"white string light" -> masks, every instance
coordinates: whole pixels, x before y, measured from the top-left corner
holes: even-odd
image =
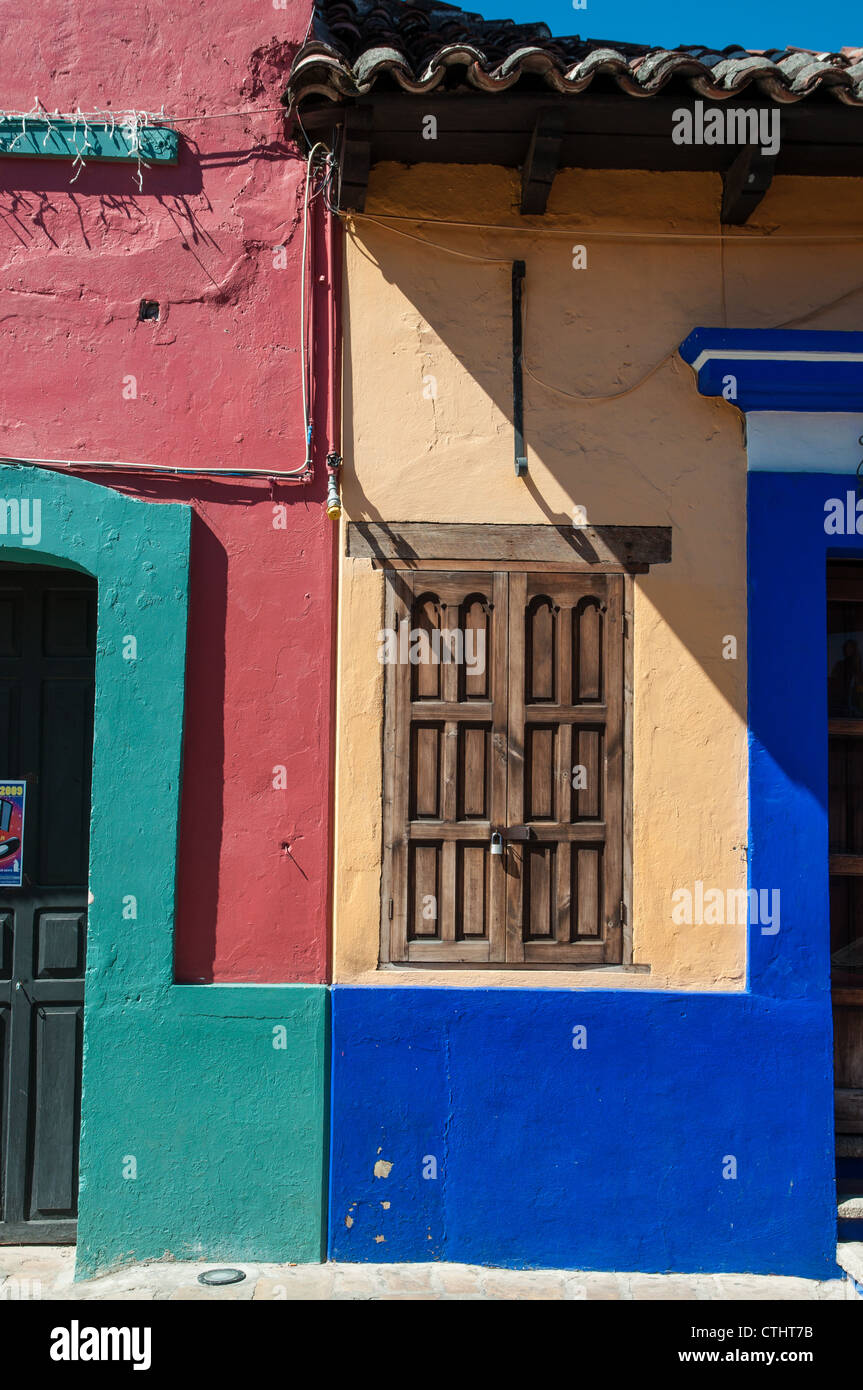
[[[0,122],[21,122],[21,127],[6,152],[11,154],[28,133],[28,122],[38,122],[47,126],[41,146],[45,151],[52,136],[61,135],[56,125],[67,124],[72,126],[72,141],[75,148],[70,184],[75,183],[86,165],[86,153],[97,149],[91,126],[103,125],[113,137],[118,129],[128,141],[130,154],[136,161],[136,178],[140,192],[143,188],[143,170],[153,167],[144,157],[142,135],[143,129],[155,127],[173,127],[174,122],[164,112],[164,102],[158,113],[134,109],[121,111],[96,109],[88,112],[82,111],[79,104],[74,113],[61,113],[57,108],[50,114],[37,96],[30,111],[12,110],[0,110]],[[83,132],[83,144],[78,148],[78,130]]]
[[[50,114],[37,96],[32,107],[28,112],[0,110],[0,121],[20,121],[22,126],[6,152],[11,154],[17,145],[27,134],[27,121],[42,121],[48,126],[41,147],[45,150],[52,135],[59,134],[53,122],[70,123],[73,127],[73,138],[79,124],[84,123],[84,148],[76,151],[72,166],[74,171],[70,183],[76,182],[82,170],[86,167],[85,152],[96,147],[90,142],[90,124],[110,125],[109,135],[113,138],[118,128],[126,135],[131,147],[130,152],[136,159],[136,176],[139,192],[143,190],[143,170],[153,167],[143,157],[140,132],[145,127],[155,126],[173,128],[179,123],[190,124],[213,119],[228,119],[277,113],[286,114],[286,106],[250,108],[234,111],[194,114],[173,117],[166,115],[163,102],[159,113],[134,110],[122,111],[96,109],[92,112],[82,112],[79,106],[74,114],[61,114],[57,108]]]
[[[10,147],[10,152],[14,149],[19,140],[23,138],[27,132],[27,119],[38,119],[46,114],[38,97],[34,99],[34,106],[27,112],[23,112],[9,113],[9,118],[14,119],[20,119],[22,123],[22,130],[15,138]],[[6,117],[6,113],[2,113],[4,120]]]

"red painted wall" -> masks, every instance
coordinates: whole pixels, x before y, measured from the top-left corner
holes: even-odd
[[[289,62],[307,27],[312,0],[291,0],[279,10],[269,0],[185,1],[36,0],[0,36],[4,108],[29,110],[36,94],[49,110],[146,109],[182,118],[179,167],[146,170],[141,193],[130,166],[90,164],[70,187],[71,166],[64,162],[0,159],[0,310],[3,322],[0,452],[17,457],[128,461],[203,467],[296,468],[305,459],[299,377],[299,278],[303,163],[285,139],[278,104]],[[177,481],[144,476],[94,479],[159,501],[187,501],[194,509],[176,970],[184,981],[319,981],[326,978],[334,529],[323,510],[325,438],[319,439],[312,485],[235,480]],[[142,298],[160,301],[159,322],[137,321]],[[201,120],[202,115],[251,108],[260,115]],[[288,790],[273,789],[273,768],[287,768]],[[276,530],[273,505],[287,505],[287,526]],[[285,243],[287,267],[276,268],[273,248]],[[123,399],[128,376],[136,377],[137,399]],[[323,434],[323,392],[314,412]]]

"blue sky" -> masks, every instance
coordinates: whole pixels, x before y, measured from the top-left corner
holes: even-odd
[[[558,35],[578,34],[584,38],[618,39],[670,47],[698,43],[720,48],[732,43],[757,49],[793,46],[831,50],[846,46],[863,46],[863,3],[859,0],[721,0],[709,5],[700,5],[691,0],[587,0],[586,9],[574,10],[571,0],[451,0],[465,10],[482,13],[486,18],[511,18],[520,22],[542,20]]]

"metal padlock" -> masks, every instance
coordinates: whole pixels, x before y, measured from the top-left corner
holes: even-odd
[[[502,833],[498,832],[493,832],[491,838],[491,854],[498,856],[503,855],[504,850]]]

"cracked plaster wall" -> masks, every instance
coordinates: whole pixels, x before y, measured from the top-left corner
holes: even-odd
[[[304,166],[284,140],[281,117],[275,113],[183,123],[179,166],[146,169],[141,193],[132,166],[91,163],[70,187],[71,165],[63,161],[0,160],[0,351],[5,385],[0,410],[0,452],[17,457],[130,461],[185,467],[297,468],[305,458],[298,363],[300,209]],[[178,979],[197,982],[320,982],[326,975],[332,527],[322,511],[323,469],[312,486],[278,488],[274,496],[267,481],[207,483],[125,478],[114,485],[152,499],[193,505],[189,653],[176,957]],[[309,20],[306,0],[282,9],[248,0],[223,8],[197,0],[179,7],[164,0],[116,4],[33,1],[25,19],[0,33],[4,108],[29,110],[36,94],[49,110],[146,109],[180,117],[278,106],[287,67]],[[137,321],[143,298],[160,302],[159,321]],[[286,525],[274,530],[274,503],[287,503]],[[287,771],[287,790],[271,786],[276,765]],[[276,269],[273,247],[285,244],[284,265]]]

